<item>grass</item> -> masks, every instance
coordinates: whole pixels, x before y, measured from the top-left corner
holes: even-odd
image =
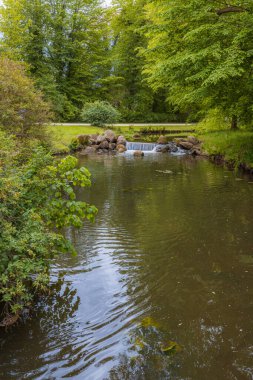
[[[223,131],[219,131],[204,133],[198,136],[200,140],[204,142],[204,150],[210,154],[224,156],[225,160],[234,161],[237,166],[240,163],[244,163],[253,168],[253,131],[240,130],[236,131],[225,130]],[[73,126],[48,126],[48,130],[53,136],[53,150],[56,152],[69,152],[68,146],[75,137],[80,134],[100,134],[104,132],[103,128],[87,126]],[[116,134],[123,134],[129,141],[133,140],[133,135],[147,129],[157,130],[161,129],[160,127],[148,125],[150,126],[114,126],[113,128]],[[167,136],[171,139],[178,137],[184,137],[188,135],[186,131],[194,127],[188,126],[183,126],[176,125],[172,126],[162,127],[171,133]],[[156,142],[159,135],[159,133],[156,135],[142,135],[139,140],[146,142]],[[173,131],[177,131],[180,130],[181,132],[172,133]]]
[[[69,145],[74,138],[78,135],[83,134],[99,134],[103,133],[103,129],[101,128],[96,127],[76,126],[48,126],[48,130],[53,136],[52,135],[53,145],[53,150],[56,152],[60,152],[64,153],[65,152],[69,152]]]
[[[69,145],[74,138],[78,135],[83,134],[100,134],[104,132],[103,128],[94,127],[90,126],[76,126],[70,125],[66,126],[62,125],[55,126],[51,125],[48,128],[49,133],[53,135],[53,150],[56,152],[60,152],[65,153],[69,152]],[[171,139],[175,137],[184,137],[188,134],[184,131],[190,130],[194,128],[193,126],[184,126],[176,125],[164,127],[161,127],[149,125],[147,126],[115,126],[112,128],[116,134],[122,134],[129,140],[133,140],[133,135],[139,132],[150,129],[155,130],[159,130],[164,129],[169,132],[170,132],[169,137]],[[158,139],[159,133],[156,135],[145,135],[140,138],[141,141],[152,142],[156,141]],[[179,133],[173,133],[173,131],[178,131],[182,131]]]
[[[203,146],[204,150],[209,154],[214,155],[220,155],[224,156],[225,160],[233,161],[237,167],[240,163],[244,163],[250,167],[253,167],[253,131],[247,131],[243,130],[233,131],[226,130],[226,131],[213,132],[204,134],[199,136],[199,139],[203,141],[204,145]]]

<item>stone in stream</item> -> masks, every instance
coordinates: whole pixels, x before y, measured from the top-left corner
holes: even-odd
[[[156,146],[156,152],[166,153],[169,152],[177,152],[178,149],[174,142],[170,142],[166,144],[160,144]]]
[[[198,156],[202,154],[201,149],[200,148],[196,146],[197,147],[193,147],[192,151],[191,149],[191,154],[194,156]]]
[[[157,143],[158,144],[162,144],[163,145],[168,143],[168,138],[165,136],[162,135],[158,138]]]
[[[118,137],[117,141],[117,145],[120,145],[118,144],[122,145],[126,145],[126,141],[125,137],[121,135],[121,136]]]
[[[125,146],[124,148],[120,148],[118,149],[118,153],[124,153],[126,150]]]
[[[118,144],[116,148],[118,151],[121,150],[126,151],[127,150],[124,144]]]
[[[115,150],[116,146],[116,143],[109,143],[109,149],[111,150]]]
[[[109,142],[106,140],[103,141],[99,144],[99,148],[102,149],[109,149]]]
[[[77,137],[77,141],[78,139],[79,144],[84,145],[88,144],[90,137],[91,136],[84,134],[79,135]]]
[[[89,137],[89,142],[93,145],[95,145],[97,142],[98,135],[96,134],[90,134]]]
[[[111,130],[106,130],[104,133],[104,137],[106,138],[108,142],[113,143],[115,143],[117,140],[115,133]]]
[[[103,143],[101,142],[107,141],[105,136],[103,135],[99,135],[97,138],[97,142],[96,140],[97,144]]]
[[[191,150],[193,148],[193,144],[187,141],[180,141],[178,145],[182,148],[187,150]]]
[[[195,145],[199,144],[199,140],[194,136],[188,136],[187,139],[187,141],[193,144],[194,145]]]
[[[140,157],[144,156],[144,152],[139,150],[135,150],[137,151],[134,151],[133,156],[136,157]]]

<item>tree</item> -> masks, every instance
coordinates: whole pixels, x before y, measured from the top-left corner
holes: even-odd
[[[253,5],[251,1],[245,1],[242,8],[241,1],[234,1],[233,7],[228,7],[225,1],[201,1],[192,0],[185,2],[184,0],[160,1],[150,1],[146,8],[149,25],[145,33],[148,40],[148,47],[142,50],[146,60],[144,73],[148,76],[149,83],[154,90],[162,88],[166,90],[168,100],[177,105],[183,110],[200,109],[202,115],[207,113],[211,108],[220,108],[225,115],[231,120],[231,128],[236,128],[238,120],[242,123],[251,123],[253,115],[252,99],[253,93],[252,69],[253,51]]]
[[[144,58],[139,54],[139,50],[145,47],[147,42],[145,37],[142,31],[146,23],[144,11],[147,0],[116,0],[112,10],[111,21],[112,45],[110,53],[111,63],[112,68],[109,77],[102,78],[102,82],[108,89],[108,100],[115,106],[120,109],[124,119],[128,121],[150,121],[162,118],[166,120],[166,114],[169,108],[165,101],[165,97],[162,90],[155,93],[146,81],[145,75],[143,75]]]
[[[106,19],[106,12],[100,5],[98,0],[37,0],[33,1],[27,0],[4,0],[4,5],[1,9],[2,18],[0,28],[3,34],[2,45],[2,51],[8,56],[25,62],[37,85],[54,105],[54,110],[58,117],[69,120],[78,118],[84,103],[91,99],[96,100],[100,95],[100,86],[98,81],[102,75],[108,75],[108,69],[107,54],[109,45],[108,34],[108,27]]]
[[[50,109],[48,104],[44,101],[41,93],[35,89],[33,81],[26,75],[24,66],[7,58],[0,58],[0,123],[5,130],[21,137],[33,137],[43,139],[46,133],[45,129],[45,125],[50,119]]]

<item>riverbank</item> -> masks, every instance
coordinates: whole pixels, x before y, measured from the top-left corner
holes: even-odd
[[[199,134],[198,137],[203,143],[202,148],[208,155],[211,160],[217,164],[225,164],[232,168],[240,168],[248,172],[253,173],[253,132],[249,131],[239,130],[235,131],[225,130],[227,131],[212,132],[214,133]]]
[[[223,131],[209,132],[204,134],[199,132],[195,125],[197,138],[203,142],[202,150],[211,160],[217,164],[225,164],[232,168],[240,168],[251,173],[253,169],[253,132],[242,130],[233,131],[227,130]],[[162,126],[166,135],[167,133],[170,140],[177,138],[183,138],[188,136],[189,125],[171,124],[163,125],[135,125],[121,125],[113,126],[113,129],[118,135],[123,134],[128,141],[157,142],[158,136],[153,132],[158,132]],[[49,133],[53,134],[53,152],[57,154],[64,154],[70,152],[71,143],[78,135],[85,134],[104,134],[104,128],[94,127],[89,125],[65,124],[58,124],[48,126]]]
[[[121,124],[110,127],[115,133],[119,135],[123,134],[128,141],[156,142],[160,134],[168,134],[171,139],[178,137],[184,137],[188,136],[194,126],[189,124],[140,124],[126,125]],[[76,123],[68,124],[62,123],[64,124],[53,124],[48,126],[48,131],[51,136],[52,134],[52,148],[54,153],[60,154],[69,153],[71,142],[79,135],[104,134],[105,129],[97,127],[93,127],[87,124],[83,124],[77,125]]]

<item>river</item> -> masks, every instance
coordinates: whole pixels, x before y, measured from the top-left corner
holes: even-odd
[[[52,291],[38,302],[33,317],[6,332],[1,331],[0,380],[19,379],[138,380],[253,380],[253,296],[252,292],[253,244],[253,180],[212,164],[205,160],[184,156],[173,157],[163,154],[148,154],[143,159],[130,156],[107,156],[85,157],[80,160],[80,165],[84,165],[92,172],[93,182],[91,189],[78,190],[78,198],[94,204],[100,209],[95,224],[86,222],[81,230],[70,229],[65,232],[77,248],[78,256],[60,256],[52,266]]]

